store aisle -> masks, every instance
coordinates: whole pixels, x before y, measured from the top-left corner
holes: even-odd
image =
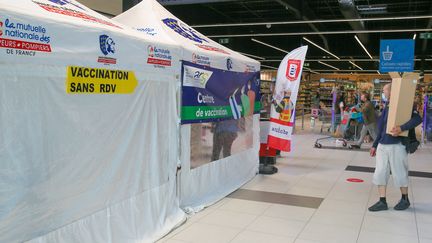
[[[306,133],[295,136],[294,151],[277,159],[278,173],[270,176],[258,175],[239,190],[216,204],[190,217],[187,222],[160,241],[166,243],[222,243],[226,242],[241,243],[286,243],[293,242],[300,243],[339,242],[343,243],[356,242],[427,243],[432,241],[432,196],[430,192],[432,187],[432,144],[428,144],[410,157],[410,171],[428,173],[414,173],[410,178],[410,189],[409,196],[413,207],[405,211],[396,211],[392,208],[400,198],[400,190],[389,183],[387,199],[390,209],[386,211],[373,213],[367,211],[367,207],[379,199],[376,189],[372,184],[372,173],[369,167],[374,167],[375,160],[370,158],[368,152],[343,150],[313,149],[314,142],[320,135]],[[348,182],[349,178],[362,179],[362,183]]]

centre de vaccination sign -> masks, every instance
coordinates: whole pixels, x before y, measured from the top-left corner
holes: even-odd
[[[381,40],[380,45],[380,72],[386,73],[389,72],[412,72],[414,69],[414,46],[415,42],[411,39],[399,39],[397,40]]]
[[[183,61],[182,70],[182,97],[181,120],[182,124],[198,123],[215,122],[223,120],[236,119],[259,113],[260,105],[260,97],[259,93],[260,81],[260,72],[240,72],[228,71],[214,68],[185,61]]]

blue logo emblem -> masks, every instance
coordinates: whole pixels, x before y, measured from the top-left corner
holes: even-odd
[[[58,4],[62,6],[69,4],[81,9],[84,10],[83,8],[76,4],[71,2],[70,0],[47,0],[53,3]]]
[[[101,51],[105,56],[111,54],[109,53],[114,54],[115,52],[115,43],[113,39],[107,35],[100,35],[100,49]]]
[[[198,43],[208,42],[205,38],[204,36],[200,36],[197,32],[190,27],[175,19],[169,18],[167,18],[162,20],[165,25],[166,25],[177,33],[186,38]]]
[[[227,69],[228,70],[232,70],[233,68],[232,64],[233,66],[233,64],[232,60],[229,58],[228,57],[226,65]]]

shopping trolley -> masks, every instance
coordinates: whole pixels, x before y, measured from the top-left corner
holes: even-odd
[[[335,126],[339,125],[339,129],[343,137],[342,138],[334,136],[329,136],[322,138],[317,139],[315,142],[314,147],[319,148],[323,148],[322,141],[328,140],[330,141],[334,141],[335,145],[333,146],[326,146],[330,148],[347,147],[349,139],[356,139],[357,135],[357,125],[363,122],[362,113],[356,111],[356,107],[346,109],[342,116],[338,114],[335,115]],[[351,137],[347,136],[347,133],[353,124],[356,123],[354,129],[354,136]]]

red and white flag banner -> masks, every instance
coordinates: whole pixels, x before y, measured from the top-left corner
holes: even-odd
[[[291,151],[291,137],[295,119],[294,115],[298,92],[301,79],[303,66],[308,47],[309,46],[303,46],[290,52],[282,61],[278,69],[276,82],[271,110],[270,126],[268,138],[268,146],[279,150],[288,152]]]

